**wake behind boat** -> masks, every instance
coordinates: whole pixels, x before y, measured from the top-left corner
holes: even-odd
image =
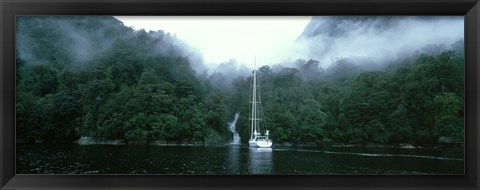
[[[263,111],[261,103],[260,94],[258,90],[257,80],[256,73],[257,73],[256,68],[256,61],[255,61],[253,73],[252,89],[251,112],[251,127],[249,143],[249,147],[256,147],[267,148],[271,147],[273,143],[269,136],[269,130],[267,130],[265,122],[260,116],[264,117],[263,116]]]

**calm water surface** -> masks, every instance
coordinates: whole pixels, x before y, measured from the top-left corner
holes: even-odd
[[[250,148],[246,146],[220,146],[216,147],[148,146],[75,145],[71,144],[18,144],[17,149],[17,174],[464,174],[464,166],[463,149],[414,149],[380,148],[277,148],[270,149],[258,148]]]

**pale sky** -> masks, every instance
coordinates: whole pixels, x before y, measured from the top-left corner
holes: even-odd
[[[287,55],[296,49],[294,42],[301,34],[311,19],[311,16],[274,16],[269,17],[263,16],[230,16],[226,17],[214,16],[115,16],[127,26],[132,27],[137,30],[142,29],[156,31],[161,30],[175,34],[177,37],[200,51],[207,65],[216,64],[233,59],[251,66],[253,65],[254,58],[256,55],[257,66],[275,63],[288,59]]]

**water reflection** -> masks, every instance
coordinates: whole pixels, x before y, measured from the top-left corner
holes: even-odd
[[[261,174],[390,174],[464,174],[463,148],[455,149],[423,149],[419,150],[348,148],[313,148],[309,150],[302,150],[289,148],[281,149],[250,148],[246,146],[200,147],[152,147],[91,145],[87,146],[52,144],[21,144],[17,146],[16,157],[16,174],[146,174]]]
[[[250,147],[249,150],[249,158],[250,162],[249,167],[249,173],[252,174],[269,174],[273,173],[272,170],[273,163],[272,162],[272,149],[270,148],[254,148]]]
[[[241,172],[240,161],[241,157],[240,152],[241,147],[239,146],[233,145],[231,146],[227,146],[228,150],[227,163],[227,167],[228,173],[234,174],[238,174]]]

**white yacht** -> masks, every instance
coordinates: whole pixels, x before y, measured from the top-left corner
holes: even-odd
[[[262,120],[263,115],[263,111],[261,103],[260,94],[258,88],[257,80],[257,76],[256,63],[254,65],[252,86],[251,115],[251,127],[249,143],[250,147],[256,147],[267,148],[271,147],[273,143],[269,136],[269,130],[267,130],[266,125],[264,120]]]

